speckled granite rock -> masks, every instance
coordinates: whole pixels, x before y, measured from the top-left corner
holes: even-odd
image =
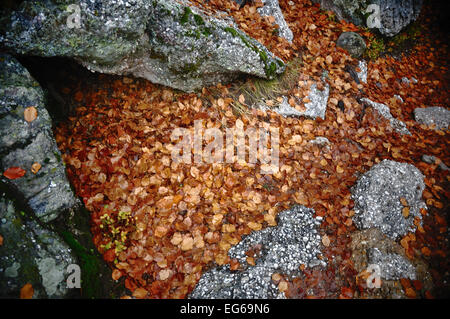
[[[426,208],[425,204],[422,200],[422,193],[425,187],[423,174],[414,166],[410,164],[396,162],[388,160],[385,160],[375,165],[367,172],[362,175],[352,189],[352,196],[355,203],[355,213],[353,220],[356,226],[361,229],[377,228],[392,239],[397,239],[415,230],[414,218],[421,218],[420,208]],[[409,209],[409,215],[405,218],[402,213],[403,206],[400,200],[402,198],[406,199]]]
[[[295,206],[290,209],[282,212],[278,216],[280,221],[276,227],[269,227],[259,231],[255,231],[248,235],[238,244],[229,250],[229,258],[236,258],[242,266],[242,270],[230,271],[229,266],[216,267],[203,274],[197,285],[191,294],[189,298],[236,298],[240,299],[253,298],[284,298],[270,278],[274,272],[292,276],[298,274],[300,265],[303,264],[307,267],[322,266],[326,265],[325,261],[319,259],[321,245],[321,237],[318,231],[321,219],[313,217],[314,210],[301,206]],[[260,248],[255,267],[247,264],[245,252],[256,246]]]
[[[290,29],[285,19],[280,7],[278,0],[262,0],[263,7],[257,9],[258,13],[262,16],[272,16],[275,18],[275,22],[279,27],[278,35],[286,39],[287,41],[292,42],[293,38],[293,33]]]
[[[0,43],[9,50],[15,53],[42,56],[56,56],[73,58],[92,71],[112,74],[129,75],[144,78],[153,82],[190,92],[208,85],[231,81],[241,74],[245,73],[264,78],[271,79],[285,70],[284,63],[258,42],[241,31],[234,25],[225,20],[206,15],[197,8],[189,5],[188,1],[162,0],[91,1],[83,0],[78,2],[79,14],[68,9],[69,1],[54,0],[22,1],[18,10],[11,13],[0,21]],[[75,13],[79,18],[80,24],[67,23]]]
[[[435,106],[436,107],[418,108],[414,109],[414,116],[416,121],[422,124],[429,125],[427,126],[435,125],[437,130],[445,130],[449,128],[450,122],[450,111],[446,108]]]
[[[363,54],[366,49],[366,45],[364,40],[358,33],[352,32],[342,32],[336,42],[337,46],[347,51],[352,57],[356,58],[360,58]]]
[[[26,174],[20,178],[10,180],[2,175],[0,180],[23,198],[41,221],[48,222],[54,219],[64,210],[75,206],[77,201],[71,189],[65,173],[65,168],[51,130],[51,119],[45,107],[45,101],[44,94],[38,83],[33,79],[25,68],[15,59],[8,55],[0,54],[0,61],[0,169],[2,173],[10,167],[19,167],[25,170]],[[27,122],[24,118],[24,109],[32,105],[37,111],[37,118],[31,122]],[[38,163],[42,166],[35,174],[31,170],[33,163]]]

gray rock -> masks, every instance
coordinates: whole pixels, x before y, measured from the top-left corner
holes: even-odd
[[[378,265],[380,268],[380,277],[385,280],[398,280],[402,278],[408,278],[412,280],[416,280],[416,274],[414,266],[405,257],[395,253],[386,253],[382,252],[377,248],[372,248],[367,250],[368,258],[368,263],[371,264]]]
[[[368,69],[367,62],[363,60],[358,62],[358,67],[359,67],[361,71],[357,73],[359,80],[364,83],[368,83],[367,82]]]
[[[0,194],[0,233],[3,238],[3,244],[0,248],[0,298],[19,298],[21,289],[25,284],[29,283],[33,286],[34,292],[33,298],[65,298],[71,293],[66,284],[67,274],[67,267],[71,264],[75,264],[76,260],[69,247],[54,233],[44,228],[34,221],[27,219],[4,194]]]
[[[336,44],[337,46],[342,48],[349,52],[350,55],[355,58],[360,58],[363,54],[366,49],[366,45],[364,39],[358,34],[354,32],[343,32],[339,37]]]
[[[388,120],[389,120],[390,124],[395,130],[397,132],[400,134],[412,135],[411,134],[407,128],[406,124],[399,120],[394,118],[390,112],[390,110],[388,106],[384,104],[375,102],[372,101],[367,98],[362,98],[361,101],[366,104],[378,111],[379,114]]]
[[[299,273],[300,264],[310,267],[320,265],[325,267],[326,263],[318,258],[321,246],[321,237],[318,231],[321,219],[313,217],[314,211],[303,206],[295,206],[290,209],[279,213],[279,225],[254,232],[247,236],[238,244],[229,250],[229,256],[238,260],[244,270],[230,271],[229,266],[225,266],[214,268],[204,273],[189,298],[237,298],[241,299],[254,298],[284,298],[271,279],[272,273],[281,273],[291,277]],[[260,253],[256,260],[256,265],[252,266],[246,263],[246,252],[256,246],[260,246]]]
[[[310,141],[310,143],[321,146],[326,146],[331,144],[327,137],[317,137],[316,138]]]
[[[278,35],[286,39],[287,41],[292,42],[293,38],[293,33],[286,22],[283,14],[279,5],[279,0],[261,0],[264,5],[263,7],[257,9],[258,13],[262,16],[272,16],[275,18],[275,22],[279,27]]]
[[[375,1],[369,0],[313,0],[313,2],[319,3],[323,9],[333,11],[339,20],[343,19],[360,26],[366,26],[377,29],[384,35],[389,36],[393,36],[397,34],[405,27],[418,18],[422,5],[422,0],[379,0]],[[377,17],[376,12],[368,9],[371,4],[378,5],[379,11],[379,16]],[[380,24],[377,24],[373,18],[377,18]]]
[[[0,58],[0,70],[1,74],[0,81],[0,168],[2,172],[11,167],[20,167],[27,172],[22,178],[10,180],[2,176],[1,181],[20,194],[38,217],[44,222],[52,221],[64,210],[75,206],[77,202],[67,179],[64,166],[61,160],[61,155],[58,149],[51,130],[51,122],[50,117],[45,107],[45,101],[43,91],[26,70],[15,59],[10,56],[2,54]],[[37,111],[37,118],[31,122],[24,121],[24,109],[33,105]],[[36,174],[31,172],[32,163],[38,163],[42,166]]]
[[[450,111],[443,107],[433,106],[435,107],[419,108],[415,108],[414,113],[415,120],[421,124],[424,124],[428,126],[435,125],[437,130],[445,130],[449,128],[450,122]]]
[[[240,74],[245,73],[264,78],[271,79],[285,71],[284,63],[258,42],[227,21],[207,15],[186,1],[164,0],[129,0],[125,1],[79,0],[80,26],[73,27],[66,22],[72,13],[67,10],[68,5],[57,0],[45,1],[23,1],[18,10],[5,17],[0,24],[0,42],[6,48],[15,53],[41,56],[57,56],[73,58],[92,71],[112,74],[127,75],[144,78],[153,82],[190,92],[205,86],[233,80]]]
[[[423,155],[422,157],[422,161],[429,164],[435,164],[436,162],[440,162],[439,163],[438,165],[440,169],[445,171],[450,170],[450,168],[438,158],[432,155]]]
[[[352,189],[352,197],[355,203],[355,215],[353,220],[359,229],[378,228],[385,234],[391,238],[395,239],[415,230],[414,218],[417,217],[421,220],[420,208],[426,208],[425,204],[422,200],[422,193],[425,187],[423,174],[414,166],[410,164],[396,162],[388,160],[385,160],[375,165],[367,172],[360,177],[355,185]],[[399,199],[405,198],[409,207],[409,216],[405,218],[402,213],[403,206]]]
[[[270,110],[275,112],[285,117],[297,117],[301,116],[308,117],[314,119],[318,118],[325,119],[325,117],[327,106],[329,94],[329,86],[326,82],[324,90],[320,91],[315,83],[311,85],[310,92],[308,96],[311,102],[305,104],[306,111],[301,112],[289,105],[287,96],[283,96],[283,100],[278,106],[273,108],[269,108],[266,104],[260,103],[257,107],[263,110]]]

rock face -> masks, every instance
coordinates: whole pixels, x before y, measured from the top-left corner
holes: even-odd
[[[27,171],[23,177],[15,179],[8,179],[2,175],[1,181],[19,195],[43,222],[48,222],[56,218],[61,211],[75,206],[77,203],[66,176],[65,169],[51,129],[51,119],[45,107],[44,93],[37,82],[32,78],[26,69],[22,67],[18,61],[10,56],[3,54],[0,57],[0,141],[0,167],[1,173],[12,167],[19,167]],[[24,112],[27,107],[35,107],[38,116],[31,122],[25,121]],[[33,173],[31,168],[34,163],[38,163],[41,168]]]
[[[320,224],[320,218],[313,218],[314,211],[303,206],[295,206],[279,214],[279,224],[275,227],[270,227],[260,231],[253,232],[229,250],[229,256],[238,260],[243,269],[235,271],[230,271],[229,266],[225,266],[214,268],[203,274],[198,284],[191,294],[189,298],[236,298],[240,299],[249,298],[284,298],[284,296],[278,289],[271,279],[272,274],[277,273],[293,276],[299,272],[299,266],[303,264],[308,267],[320,265],[325,267],[326,263],[318,258],[321,246],[321,238],[317,229]],[[245,252],[253,248],[259,248],[259,253],[255,267],[247,264]]]
[[[376,1],[368,0],[313,0],[313,2],[319,3],[323,9],[333,11],[339,19],[343,19],[360,26],[366,26],[370,28],[376,28],[384,35],[389,36],[393,36],[397,34],[405,27],[418,18],[422,5],[422,0],[380,0]],[[375,11],[372,7],[368,7],[372,4],[378,5],[379,10]],[[379,22],[377,25],[377,19]]]
[[[68,7],[69,1],[43,1],[23,2],[18,9],[2,20],[0,24],[0,41],[4,47],[15,53],[48,57],[56,56],[73,58],[92,71],[114,74],[127,75],[144,78],[153,82],[190,92],[208,85],[230,81],[240,74],[245,73],[264,78],[271,79],[284,71],[285,65],[280,59],[276,58],[261,44],[241,31],[231,22],[209,16],[203,13],[196,7],[190,7],[186,1],[162,0],[95,1],[81,0],[75,9]]]
[[[355,58],[360,58],[363,54],[366,49],[366,45],[364,39],[358,34],[354,32],[343,32],[339,37],[337,41],[337,46],[342,48],[349,52],[350,55]]]
[[[25,284],[29,283],[33,286],[34,292],[33,298],[64,298],[71,292],[67,287],[66,280],[68,276],[67,267],[71,264],[75,264],[76,260],[70,249],[58,236],[44,228],[34,221],[27,219],[4,194],[0,194],[0,233],[3,238],[3,244],[0,248],[0,298],[19,298],[21,289]]]
[[[375,165],[367,172],[360,177],[355,185],[352,189],[352,196],[355,203],[355,215],[353,219],[357,227],[361,229],[377,228],[392,239],[396,239],[415,229],[414,220],[417,216],[421,221],[421,217],[420,208],[426,208],[425,204],[421,199],[423,191],[425,187],[423,174],[414,166],[406,163],[400,163],[388,160],[385,160]],[[406,201],[407,206],[404,206],[401,201]],[[403,209],[407,207],[407,215]]]
[[[436,106],[435,107],[417,108],[414,110],[414,114],[415,120],[421,124],[424,124],[429,126],[433,125],[437,126],[435,128],[439,130],[445,130],[449,128],[450,122],[450,111],[445,108]]]

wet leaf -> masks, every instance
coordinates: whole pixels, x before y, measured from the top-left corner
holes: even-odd
[[[32,299],[32,298],[34,294],[34,290],[33,286],[29,283],[27,283],[21,288],[20,293],[20,299]]]
[[[27,172],[23,169],[19,167],[11,167],[4,171],[3,175],[7,178],[13,180],[13,179],[17,179],[23,177],[26,173]]]

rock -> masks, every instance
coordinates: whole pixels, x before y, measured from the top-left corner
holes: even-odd
[[[337,46],[340,47],[349,52],[350,55],[355,58],[360,58],[363,54],[366,49],[366,45],[364,39],[358,34],[354,32],[343,32],[339,37],[337,41]]]
[[[298,274],[300,265],[304,263],[305,267],[323,266],[327,264],[318,258],[321,246],[321,237],[317,229],[320,224],[320,218],[313,218],[314,211],[303,206],[295,206],[279,214],[279,224],[275,227],[269,227],[259,231],[255,231],[248,235],[238,244],[229,250],[229,256],[238,260],[243,269],[236,271],[230,271],[229,266],[225,266],[214,268],[204,273],[189,298],[237,298],[241,299],[254,298],[284,298],[284,296],[278,289],[271,279],[272,274],[279,273],[291,276]],[[248,265],[246,252],[254,247],[259,247],[255,266]]]
[[[405,255],[404,248],[382,233],[379,229],[372,228],[367,230],[357,231],[352,234],[352,240],[350,246],[352,253],[351,259],[355,270],[360,274],[368,270],[370,265],[379,267],[381,284],[379,289],[369,289],[365,291],[361,297],[374,298],[406,298],[405,293],[399,280],[403,278],[407,278],[413,280],[420,280],[423,284],[425,289],[430,289],[433,285],[431,277],[425,262],[419,259],[411,260]]]
[[[326,146],[331,144],[327,137],[317,137],[316,138],[310,141],[310,143],[321,146]]]
[[[363,60],[362,61],[358,61],[358,66],[360,70],[360,72],[357,72],[358,77],[361,82],[366,83],[367,83],[367,79],[368,69],[367,62]]]
[[[445,108],[437,106],[432,107],[422,108],[416,108],[414,111],[414,116],[416,121],[422,124],[429,126],[435,125],[435,129],[440,130],[447,130],[450,124],[450,111]]]
[[[67,267],[71,264],[75,264],[76,260],[70,248],[54,233],[44,228],[34,221],[27,218],[15,206],[4,194],[0,194],[0,233],[3,238],[3,244],[0,248],[0,298],[19,298],[21,289],[25,284],[29,283],[33,286],[34,292],[33,298],[62,298],[70,296],[70,291],[67,287],[66,280],[68,276]]]
[[[274,25],[275,24],[279,25],[278,34],[279,36],[285,38],[288,42],[292,42],[293,38],[293,33],[286,22],[283,14],[279,5],[279,0],[261,0],[264,6],[257,9],[258,13],[263,17],[268,16],[273,16],[275,19]]]
[[[260,103],[257,107],[263,110],[270,110],[275,112],[285,117],[296,117],[303,116],[308,117],[314,119],[318,118],[325,119],[325,114],[326,112],[329,94],[329,86],[326,82],[324,85],[324,90],[320,91],[315,83],[311,87],[308,97],[311,102],[305,104],[306,111],[301,112],[291,106],[288,102],[288,98],[285,96],[283,96],[283,100],[278,106],[273,108],[269,108],[266,104]]]
[[[356,226],[361,229],[377,228],[392,239],[396,239],[407,234],[415,230],[414,218],[421,220],[420,208],[426,208],[425,204],[422,200],[422,193],[425,187],[423,174],[414,166],[410,164],[396,162],[388,160],[384,160],[375,165],[367,172],[360,177],[355,185],[352,189],[352,197],[355,203],[355,215],[353,219]],[[409,213],[406,218],[402,212],[404,207],[401,201],[406,201],[409,209]]]
[[[0,151],[2,155],[0,161],[0,169],[2,173],[10,167],[19,167],[27,171],[23,177],[15,179],[8,179],[2,175],[1,181],[17,193],[43,222],[48,222],[55,219],[62,211],[73,207],[78,203],[69,185],[60,153],[58,149],[51,130],[51,122],[50,117],[45,107],[44,93],[38,84],[18,61],[10,56],[3,54],[0,57],[0,144]],[[25,108],[33,106],[37,111],[37,118],[29,123],[24,118]],[[33,173],[31,169],[34,163],[38,163],[41,168]]]
[[[48,57],[53,56],[66,57],[74,59],[92,71],[144,78],[153,82],[189,92],[220,82],[229,82],[244,73],[268,79],[284,72],[284,64],[256,40],[248,36],[228,21],[210,16],[185,1],[165,0],[92,1],[82,0],[78,3],[80,22],[79,26],[67,23],[68,18],[76,14],[67,10],[67,5],[56,0],[48,1],[21,2],[19,9],[8,15],[0,25],[0,41],[5,48],[15,53]]]
[[[423,155],[422,157],[422,161],[429,164],[438,164],[438,165],[440,169],[445,171],[450,170],[450,169],[446,164],[442,162],[442,160],[434,156],[430,155]]]
[[[378,111],[379,114],[388,120],[389,120],[390,124],[394,130],[400,134],[402,134],[411,135],[411,134],[407,128],[405,123],[393,117],[388,106],[384,104],[375,102],[372,101],[367,98],[362,98],[361,101],[371,107]]]
[[[366,0],[313,0],[313,2],[319,3],[323,9],[333,11],[339,20],[343,19],[359,26],[365,26],[378,29],[382,34],[390,37],[398,34],[401,30],[412,22],[416,20],[419,15],[422,5],[422,0],[379,0],[373,5],[374,1]],[[377,5],[378,10],[375,11],[374,5]]]

